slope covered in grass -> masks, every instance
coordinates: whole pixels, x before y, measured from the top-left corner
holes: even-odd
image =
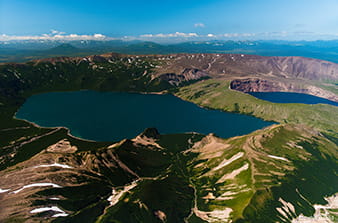
[[[199,82],[179,89],[175,94],[177,96],[185,100],[190,101],[204,107],[232,112],[236,112],[245,114],[249,114],[262,119],[282,123],[300,123],[335,134],[338,132],[338,108],[334,106],[323,104],[314,105],[298,104],[283,104],[267,102],[256,98],[248,94],[229,89],[229,82],[223,80],[213,79]]]

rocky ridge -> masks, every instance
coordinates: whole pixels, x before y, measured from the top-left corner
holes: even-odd
[[[338,96],[332,92],[323,89],[316,86],[306,85],[300,83],[288,82],[279,82],[271,80],[267,80],[255,78],[248,78],[244,79],[236,79],[231,81],[230,85],[231,89],[232,89],[244,92],[292,92],[308,94],[316,96],[321,97],[334,101],[338,102]]]
[[[285,91],[305,93],[337,101],[337,98],[332,91],[337,91],[337,87],[334,83],[338,81],[338,64],[326,61],[308,58],[298,57],[267,57],[251,55],[237,54],[181,54],[159,55],[126,55],[114,53],[98,55],[83,57],[64,57],[50,58],[32,61],[25,64],[6,64],[1,66],[0,72],[6,74],[6,78],[2,82],[11,81],[13,86],[15,81],[19,83],[15,85],[21,85],[25,84],[24,75],[19,75],[28,70],[34,70],[44,75],[48,72],[56,72],[59,77],[54,77],[62,81],[67,81],[69,75],[74,75],[78,69],[84,70],[89,75],[93,74],[98,75],[104,75],[105,81],[101,82],[102,88],[108,88],[104,85],[109,85],[112,79],[121,79],[117,73],[122,73],[128,70],[130,86],[128,90],[141,91],[149,91],[154,92],[185,85],[200,80],[211,78],[215,78],[234,81],[233,88],[243,91]],[[81,83],[81,88],[88,88],[85,83]],[[87,76],[81,80],[90,79],[93,77]],[[141,89],[141,85],[148,87]],[[121,68],[125,71],[120,72]],[[324,86],[322,82],[326,82]]]

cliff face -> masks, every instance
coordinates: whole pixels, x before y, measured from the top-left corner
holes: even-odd
[[[167,71],[178,72],[186,68],[194,68],[206,71],[213,76],[226,76],[224,77],[233,76],[264,75],[272,77],[293,78],[312,80],[338,80],[338,64],[326,61],[301,57],[266,57],[253,55],[227,54],[179,54],[171,56],[175,59],[167,62],[163,65],[162,71],[166,70]]]
[[[185,68],[182,73],[178,74],[172,73],[167,73],[161,74],[158,78],[163,81],[167,82],[170,84],[174,86],[178,86],[183,83],[186,82],[198,80],[206,78],[210,77],[208,76],[210,75],[206,72],[198,69],[189,68]]]
[[[253,78],[248,78],[246,79],[236,79],[231,81],[230,85],[231,89],[240,91],[245,92],[290,92],[303,93],[312,95],[329,99],[330,100],[338,102],[338,96],[333,93],[317,87],[315,86],[301,85],[296,83],[290,82],[279,82],[268,80]]]
[[[315,59],[298,57],[271,57],[271,63],[274,64],[281,73],[289,74],[294,77],[307,79],[314,80],[338,80],[338,65],[334,63]]]

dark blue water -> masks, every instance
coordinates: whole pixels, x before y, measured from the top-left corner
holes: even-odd
[[[283,92],[249,92],[249,94],[257,98],[268,101],[276,103],[294,103],[313,104],[317,104],[321,103],[324,104],[328,104],[338,106],[338,103],[333,101],[328,100],[324,98],[314,96],[306,94],[299,93]]]
[[[46,127],[64,126],[70,129],[73,135],[87,139],[102,141],[109,141],[120,140],[126,138],[132,138],[141,133],[145,128],[152,127],[156,127],[160,133],[173,133],[196,132],[205,134],[212,133],[225,138],[233,136],[246,134],[272,124],[272,122],[268,122],[249,116],[223,112],[215,110],[209,110],[201,108],[192,103],[186,102],[172,95],[150,95],[127,93],[121,93],[86,91],[79,91],[77,92],[62,92],[41,94],[30,97],[19,110],[16,115],[16,118],[25,119]]]

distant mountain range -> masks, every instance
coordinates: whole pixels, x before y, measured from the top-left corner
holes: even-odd
[[[114,52],[128,54],[160,54],[183,53],[225,53],[248,54],[267,56],[301,56],[325,60],[333,62],[338,62],[338,40],[324,41],[233,41],[196,41],[179,43],[166,45],[153,42],[134,41],[110,40],[108,41],[70,41],[66,42],[62,41],[16,41],[0,42],[0,62],[22,62],[42,58],[60,56],[84,56],[94,54],[100,54],[110,52]]]

